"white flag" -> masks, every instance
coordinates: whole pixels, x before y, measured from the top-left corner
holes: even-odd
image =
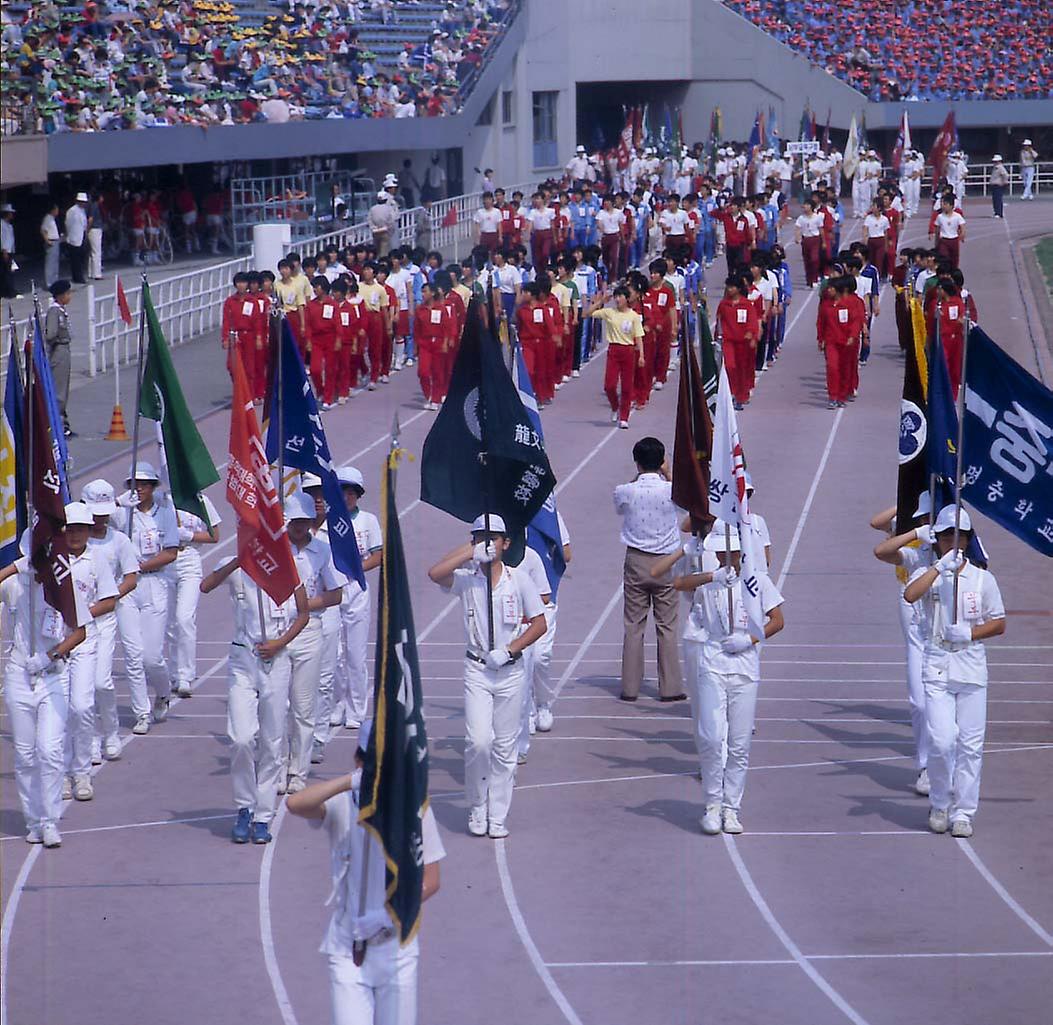
[[[858,132],[856,118],[853,113],[851,119],[842,162],[843,173],[846,178],[852,178],[858,169],[859,159]]]
[[[710,466],[709,503],[710,512],[738,531],[741,548],[740,578],[743,606],[746,612],[749,632],[757,641],[764,640],[765,614],[761,603],[760,575],[767,573],[764,549],[750,514],[745,477],[745,460],[739,436],[730,387],[725,369],[721,366],[717,395],[717,406],[714,421],[712,455]]]

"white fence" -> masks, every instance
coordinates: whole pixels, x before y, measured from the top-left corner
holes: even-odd
[[[970,164],[966,178],[967,195],[990,195],[990,175],[995,165],[991,163],[984,164]],[[1039,195],[1043,189],[1053,193],[1053,162],[1036,163],[1036,171],[1032,190],[1034,195]],[[1010,179],[1006,194],[1007,198],[1021,194],[1024,188],[1021,164],[1005,162],[1003,166],[1009,174]],[[922,190],[931,191],[933,185],[932,168],[926,164],[922,179]],[[890,165],[882,168],[884,177],[894,179],[898,176]]]

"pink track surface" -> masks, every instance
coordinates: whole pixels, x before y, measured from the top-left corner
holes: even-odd
[[[894,501],[900,362],[888,289],[859,399],[842,412],[826,411],[823,370],[814,342],[815,297],[797,281],[788,342],[740,421],[757,495],[773,534],[773,576],[784,592],[787,629],[764,650],[758,722],[742,816],[747,832],[737,839],[704,837],[687,705],[658,705],[652,684],[635,707],[619,703],[621,551],[609,491],[631,475],[630,444],[647,432],[672,442],[675,386],[661,392],[625,433],[609,426],[596,362],[562,390],[543,420],[575,552],[562,591],[554,667],[563,686],[552,734],[538,736],[519,775],[507,842],[471,839],[464,830],[460,621],[424,569],[465,535],[463,526],[419,502],[419,462],[406,462],[398,485],[427,697],[434,806],[448,854],[422,933],[422,1022],[426,1025],[677,1025],[694,1022],[889,1025],[907,1022],[1016,1025],[1048,1020],[1053,978],[1053,863],[1049,858],[1053,756],[1053,586],[1048,563],[988,521],[979,522],[1010,613],[1006,636],[989,645],[992,681],[981,806],[972,842],[926,833],[926,801],[916,797],[894,576],[873,559],[869,516]],[[184,1025],[188,1022],[307,1025],[328,1020],[328,990],[320,944],[329,882],[322,837],[281,814],[270,847],[232,846],[225,701],[230,604],[222,591],[201,600],[197,690],[147,736],[129,740],[121,761],[100,768],[94,802],[68,807],[60,851],[23,844],[6,713],[1,722],[5,1002],[10,1025]],[[1053,228],[1053,204],[1011,205],[1003,223],[979,200],[973,203],[963,267],[986,330],[1034,373],[1038,358],[1049,382],[1049,354],[1036,321],[1037,353],[1010,254],[1010,242]],[[418,454],[434,414],[424,413],[411,372],[325,416],[334,454],[363,468],[373,509],[387,426],[398,408],[406,447]],[[350,768],[354,734],[341,730],[330,745],[322,775]],[[220,412],[201,421],[211,452],[224,459],[229,418]],[[206,555],[206,571],[231,550],[232,524],[218,485],[225,543]],[[925,225],[918,217],[907,227],[906,244],[920,242]],[[719,263],[708,275],[714,294],[723,273]]]

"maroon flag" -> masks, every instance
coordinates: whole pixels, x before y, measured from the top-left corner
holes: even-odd
[[[619,169],[625,169],[629,164],[631,154],[633,135],[633,112],[630,107],[626,112],[626,121],[619,138],[617,149],[617,165]]]
[[[928,161],[933,170],[933,179],[936,183],[943,175],[947,157],[953,146],[957,136],[955,114],[953,110],[948,114],[928,156]]]
[[[708,492],[710,477],[710,462],[713,439],[713,429],[699,367],[693,345],[684,346],[685,352],[681,367],[672,470],[672,501],[690,514],[693,531],[701,531],[711,523],[714,517],[710,514]],[[703,308],[699,316],[707,316]]]

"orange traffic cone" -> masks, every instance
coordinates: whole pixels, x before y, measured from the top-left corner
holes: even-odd
[[[105,436],[105,440],[112,441],[129,441],[130,439],[127,432],[122,409],[120,404],[116,404],[113,409],[109,433]]]

